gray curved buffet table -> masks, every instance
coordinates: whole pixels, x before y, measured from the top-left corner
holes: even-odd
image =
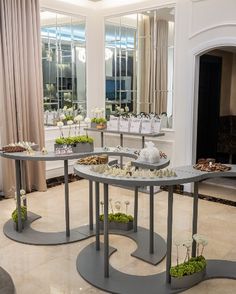
[[[75,173],[82,177],[97,183],[103,183],[104,187],[104,244],[100,247],[99,232],[99,206],[97,207],[96,214],[97,229],[96,234],[96,240],[95,244],[90,244],[81,251],[77,259],[77,269],[81,276],[88,282],[98,288],[112,293],[139,294],[147,293],[152,294],[160,293],[161,294],[182,292],[187,289],[180,289],[174,290],[170,288],[171,279],[170,272],[171,264],[172,242],[173,199],[173,185],[194,182],[193,214],[192,225],[192,234],[197,234],[198,210],[198,182],[205,179],[216,177],[236,177],[236,166],[232,164],[232,170],[225,172],[202,172],[194,169],[190,166],[179,167],[174,169],[177,175],[176,177],[151,178],[136,178],[114,177],[96,173],[88,166],[75,165]],[[109,246],[108,211],[108,188],[110,184],[125,185],[133,187],[140,186],[147,186],[164,185],[168,186],[168,204],[167,227],[167,244],[166,267],[166,272],[148,276],[138,276],[125,274],[115,269],[109,265],[109,256],[117,250]],[[207,260],[207,272],[204,279],[221,278],[225,278],[236,279],[236,262],[224,260]],[[196,256],[196,243],[193,241],[192,250],[192,257]],[[102,267],[105,271],[101,271]]]
[[[64,162],[65,199],[65,222],[66,232],[63,231],[59,232],[41,232],[31,228],[31,223],[40,218],[41,216],[28,211],[27,220],[24,224],[24,229],[22,232],[22,225],[20,215],[18,212],[18,231],[14,230],[13,223],[11,219],[6,222],[3,229],[6,236],[13,240],[26,244],[41,245],[56,245],[74,242],[85,239],[93,235],[94,235],[93,224],[93,196],[90,188],[89,203],[89,226],[86,226],[70,229],[69,197],[68,172],[68,160],[81,158],[86,156],[107,154],[109,156],[121,156],[133,158],[135,163],[137,156],[134,152],[136,150],[125,148],[124,150],[118,151],[114,148],[109,148],[109,150],[105,150],[102,148],[96,148],[94,152],[82,153],[74,153],[62,155],[57,155],[53,152],[44,155],[39,151],[35,151],[34,155],[29,155],[24,152],[8,153],[0,152],[1,157],[15,160],[16,183],[17,201],[17,209],[20,210],[20,181],[20,166],[23,161],[54,161],[63,160]],[[160,168],[165,165],[169,164],[169,160],[161,160],[160,164]],[[136,214],[136,220],[137,218],[137,212]]]

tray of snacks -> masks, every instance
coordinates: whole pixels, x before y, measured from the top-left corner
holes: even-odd
[[[193,167],[198,170],[208,172],[223,172],[228,171],[232,168],[228,166],[221,163],[217,163],[216,164],[215,159],[199,159],[197,165],[196,163]]]
[[[99,156],[91,156],[79,159],[77,162],[78,164],[89,165],[95,165],[106,164],[108,161],[108,156],[106,155],[101,155]]]
[[[17,143],[12,143],[8,145],[2,147],[1,151],[5,152],[6,153],[23,152],[29,149],[29,148],[35,150],[38,148],[38,145],[32,142],[28,142],[24,141],[20,142],[20,141]]]

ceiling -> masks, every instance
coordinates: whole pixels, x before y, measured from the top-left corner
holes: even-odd
[[[139,3],[148,1],[150,0],[128,0],[130,1],[124,0],[57,0],[59,1],[68,4],[72,4],[78,6],[86,7],[91,8],[91,7],[103,9],[121,6],[125,6],[126,5]]]

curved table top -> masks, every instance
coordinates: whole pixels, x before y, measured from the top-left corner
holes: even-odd
[[[107,155],[118,156],[130,157],[136,159],[137,159],[138,155],[134,153],[135,149],[133,149],[127,148],[120,151],[116,151],[115,148],[110,148],[109,150],[105,150],[102,148],[95,148],[93,152],[75,153],[66,154],[60,155],[55,154],[55,152],[48,152],[48,154],[43,155],[41,151],[35,151],[33,155],[30,155],[25,152],[6,153],[0,152],[0,156],[10,159],[19,160],[41,161],[48,161],[67,160],[76,159],[88,156],[107,154]]]
[[[197,182],[205,179],[217,177],[236,177],[236,165],[230,165],[232,170],[224,172],[203,172],[195,169],[191,166],[186,166],[174,168],[172,170],[176,172],[177,176],[169,177],[164,177],[160,178],[156,176],[155,178],[135,177],[126,177],[105,175],[91,170],[91,166],[88,166],[76,164],[74,167],[74,172],[81,177],[87,179],[98,182],[109,184],[114,184],[128,186],[133,187],[138,186],[158,186],[165,185],[169,186],[179,184],[189,183],[193,182]]]
[[[47,161],[68,160],[77,159],[89,156],[99,155],[103,155],[105,154],[109,156],[122,156],[126,157],[133,158],[132,165],[139,167],[151,169],[160,169],[168,166],[170,162],[169,159],[161,159],[159,163],[153,164],[145,163],[136,161],[139,155],[135,154],[136,149],[127,148],[123,148],[120,152],[114,147],[110,147],[109,150],[105,150],[102,148],[95,148],[93,152],[77,153],[72,153],[68,154],[60,155],[55,154],[55,152],[48,152],[48,154],[43,155],[41,151],[35,151],[33,155],[30,155],[25,152],[21,152],[9,153],[0,152],[0,156],[10,159],[18,160],[43,161]]]

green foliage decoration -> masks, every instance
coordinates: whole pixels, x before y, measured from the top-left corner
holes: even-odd
[[[133,221],[133,216],[118,212],[119,213],[112,213],[108,214],[108,221],[111,222],[124,223],[128,223]],[[100,221],[104,221],[104,214],[101,214],[100,217]]]
[[[22,221],[25,221],[26,219],[27,211],[27,207],[23,206],[21,206],[21,217]],[[16,208],[12,213],[12,220],[16,223],[18,223],[18,211]]]
[[[201,255],[200,256],[194,257],[190,259],[189,260],[189,261],[182,263],[173,267],[171,267],[170,271],[170,275],[173,277],[182,278],[180,277],[191,275],[198,272],[203,271],[206,266],[206,262],[205,258]]]
[[[73,145],[77,143],[87,143],[92,144],[94,140],[92,139],[94,138],[85,135],[81,135],[81,136],[66,137],[58,138],[55,139],[55,143],[61,145]]]
[[[104,124],[108,121],[106,119],[102,117],[98,118],[95,117],[91,119],[91,122],[99,124]]]

